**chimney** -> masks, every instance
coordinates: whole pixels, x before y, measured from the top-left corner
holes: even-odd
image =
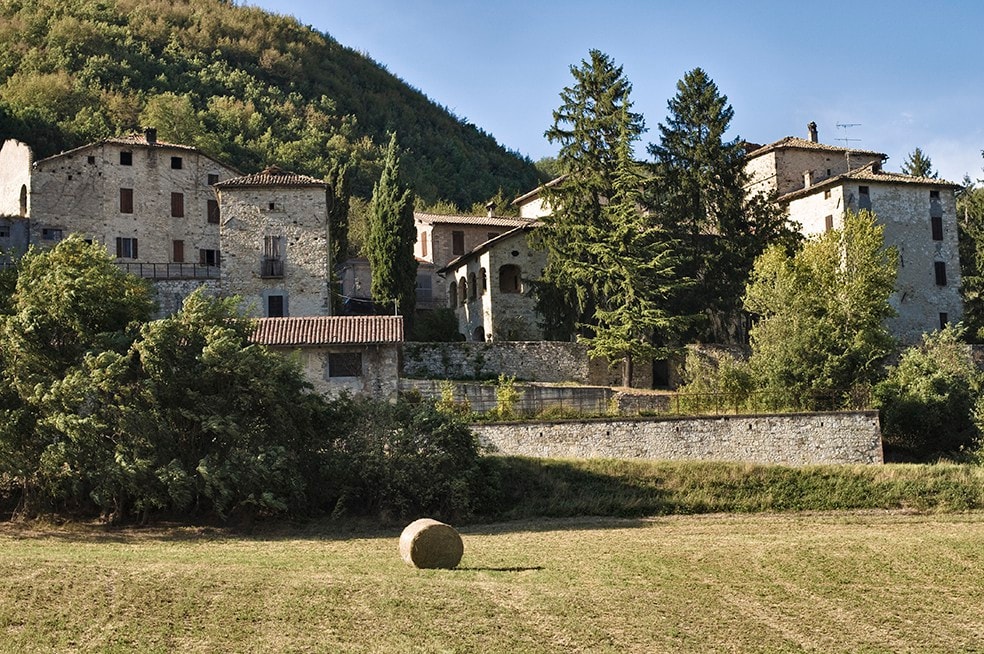
[[[490,201],[486,203],[487,215],[488,218],[493,218],[494,214],[495,203],[494,201]]]
[[[813,183],[813,170],[808,170],[803,173],[804,181],[804,188],[810,188]]]
[[[818,137],[817,124],[812,121],[807,125],[809,137],[808,139],[810,142],[817,143],[818,141]]]
[[[145,130],[145,138],[148,144],[154,145],[157,141],[157,132],[156,128],[152,127],[146,127]]]

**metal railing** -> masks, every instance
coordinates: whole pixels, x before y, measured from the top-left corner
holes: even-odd
[[[135,263],[117,262],[116,265],[125,272],[147,279],[220,279],[220,267],[212,265],[185,263]]]

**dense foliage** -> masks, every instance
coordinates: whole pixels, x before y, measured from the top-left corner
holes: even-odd
[[[957,196],[957,218],[961,275],[961,292],[964,308],[964,323],[967,328],[967,337],[972,342],[982,342],[984,338],[984,188],[965,175],[963,186]]]
[[[418,194],[430,201],[445,198],[464,208],[491,197],[502,187],[511,195],[534,187],[538,177],[532,162],[498,145],[492,136],[450,113],[387,72],[383,66],[293,19],[221,0],[31,0],[0,3],[0,140],[13,136],[32,145],[39,157],[142,126],[156,126],[162,139],[193,145],[246,172],[271,164],[324,178],[337,162],[353,166],[353,192],[366,198],[378,173],[376,163],[387,133],[398,130],[409,154],[403,172]]]
[[[53,511],[97,512],[109,520],[128,520],[157,513],[250,517],[256,515],[365,514],[401,518],[427,513],[448,518],[468,513],[482,489],[477,443],[465,425],[424,403],[402,402],[394,406],[343,399],[330,403],[310,391],[297,362],[248,341],[254,324],[240,317],[237,299],[215,299],[199,291],[188,297],[181,311],[163,320],[148,321],[150,293],[141,280],[121,274],[103,247],[70,237],[48,252],[30,252],[22,262],[9,314],[0,316],[0,491],[15,496],[23,514]]]

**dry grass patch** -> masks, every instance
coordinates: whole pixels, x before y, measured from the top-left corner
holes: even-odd
[[[462,530],[466,553],[458,570],[417,570],[404,565],[397,550],[398,532],[356,537],[313,531],[248,538],[183,531],[125,531],[106,535],[57,529],[26,531],[7,525],[0,535],[0,651],[373,652],[798,652],[980,652],[984,639],[984,513],[933,515],[872,512],[800,514],[679,516],[644,520],[578,519],[501,523]]]

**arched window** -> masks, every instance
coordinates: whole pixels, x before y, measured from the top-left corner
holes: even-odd
[[[27,217],[27,198],[28,198],[26,185],[22,185],[20,190],[19,203],[19,213],[20,217]]]
[[[485,335],[484,328],[481,326],[474,328],[473,335],[473,341],[480,342],[485,342]]]
[[[449,285],[448,291],[449,297],[449,305],[452,309],[456,307],[458,303],[457,296],[457,285],[453,280]]]
[[[521,293],[521,283],[520,270],[519,266],[512,264],[507,264],[499,268],[499,290],[504,293]]]
[[[474,272],[470,273],[468,278],[469,288],[470,294],[468,299],[473,300],[476,298],[477,292],[476,276]]]
[[[485,268],[480,268],[481,286],[481,293],[484,294],[488,291],[488,286],[487,273]]]
[[[466,303],[468,296],[468,284],[464,276],[459,281],[459,301],[462,306]]]

